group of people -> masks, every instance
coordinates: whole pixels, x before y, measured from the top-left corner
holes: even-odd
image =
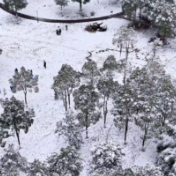
[[[43,64],[43,65],[46,70],[46,61],[44,59]],[[6,95],[6,90],[7,89],[3,88],[3,94]],[[15,69],[15,73],[18,73],[18,69],[16,67]],[[68,30],[68,26],[66,25],[65,24],[65,29]],[[33,76],[33,71],[31,69],[31,76]],[[13,86],[10,86],[11,91],[13,88]],[[60,30],[60,35],[61,33],[61,28]],[[1,88],[0,90],[0,95],[1,93]]]
[[[61,35],[62,30],[61,29],[59,25],[57,31],[56,29],[56,34],[59,35]],[[68,30],[68,26],[66,25],[65,24],[65,29]]]

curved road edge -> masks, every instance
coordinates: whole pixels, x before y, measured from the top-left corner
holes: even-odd
[[[16,15],[22,18],[33,20],[45,22],[54,23],[77,23],[90,22],[94,21],[105,20],[113,18],[119,18],[128,20],[130,19],[128,19],[123,16],[124,14],[125,13],[121,12],[111,15],[99,17],[93,18],[81,19],[71,20],[67,20],[53,19],[39,18],[32,16],[17,12],[16,12],[12,10],[7,10],[1,2],[0,4],[0,8],[8,13],[12,14],[12,15],[16,16]]]

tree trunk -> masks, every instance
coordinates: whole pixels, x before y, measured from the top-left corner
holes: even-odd
[[[145,128],[143,140],[142,145],[142,147],[144,147],[147,137],[147,135],[148,129],[146,124],[145,123]]]
[[[14,127],[18,141],[19,146],[20,146],[20,142],[19,133],[18,134],[16,123],[14,117],[13,120]]]
[[[80,0],[79,4],[80,6],[80,11],[82,11],[82,0]]]
[[[27,92],[28,91],[24,92],[25,96],[25,103],[27,107]]]
[[[126,50],[126,55],[125,62],[124,75],[123,82],[125,86],[126,82],[126,76],[127,72],[126,74],[127,70],[128,57],[129,51],[129,47],[127,43]]]
[[[68,97],[69,109],[70,107],[70,93],[68,93]]]
[[[127,139],[128,125],[129,119],[127,115],[125,122],[125,133],[124,138],[124,142],[125,144]]]
[[[86,122],[86,140],[88,137],[88,112],[86,112],[86,120],[85,118]]]
[[[107,100],[104,100],[104,111],[103,109],[104,113],[104,128],[106,128],[106,119],[108,111],[107,106]]]
[[[64,98],[64,103],[65,109],[67,112],[67,98],[66,89],[65,91]]]

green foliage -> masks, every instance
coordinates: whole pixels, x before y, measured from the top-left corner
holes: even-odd
[[[92,86],[93,87],[95,86],[99,78],[100,74],[99,70],[97,66],[97,63],[93,61],[89,61],[85,63],[82,68],[82,74],[83,74],[82,76],[85,80],[87,84]]]
[[[59,96],[63,101],[64,106],[66,111],[67,111],[68,107],[67,108],[68,104],[70,108],[70,95],[71,95],[74,88],[78,86],[80,81],[78,73],[74,70],[73,69],[70,65],[64,64],[63,63],[62,67],[58,73],[59,74],[55,77],[54,78],[54,82],[52,86],[52,88],[57,96]]]
[[[77,109],[81,111],[78,115],[78,119],[80,122],[80,124],[86,127],[86,136],[88,139],[88,128],[90,125],[90,123],[96,123],[99,119],[101,117],[101,113],[97,110],[97,107],[99,103],[99,95],[94,89],[91,85],[82,85],[78,88],[80,89],[76,89],[73,94],[74,98],[75,105],[75,109]]]
[[[34,113],[33,109],[29,109],[26,111],[24,107],[24,102],[16,99],[15,97],[12,97],[10,100],[6,99],[2,102],[4,110],[3,114],[1,114],[0,121],[0,125],[2,129],[2,131],[7,135],[4,137],[7,137],[11,135],[15,132],[18,139],[18,142],[20,146],[20,141],[19,136],[20,130],[24,130],[25,133],[27,133],[30,126],[32,125],[33,121]]]
[[[118,170],[118,173],[121,173],[122,171],[122,157],[121,148],[118,146],[111,143],[106,143],[102,144],[101,144],[93,148],[91,151],[92,158],[91,162],[90,173],[92,176],[97,176],[102,175],[100,176],[113,175],[117,175],[115,174]]]
[[[61,6],[61,11],[62,9],[63,6],[67,6],[69,1],[67,0],[54,0],[56,4]]]
[[[48,157],[47,162],[49,166],[49,172],[51,175],[52,176],[58,175],[59,176],[79,176],[83,168],[82,164],[82,160],[79,155],[79,154],[75,148],[68,146],[70,147],[62,148],[61,147],[60,154],[54,153],[52,156]]]
[[[30,164],[27,170],[27,176],[44,176],[48,175],[49,176],[49,173],[47,167],[45,163],[41,163],[40,161],[35,159],[34,162],[30,163]]]
[[[113,55],[109,55],[105,61],[104,60],[103,66],[103,70],[112,70],[112,71],[117,69],[117,64],[116,59]]]
[[[78,2],[80,6],[80,10],[82,10],[82,4],[85,4],[91,1],[89,0],[71,0],[74,2]]]
[[[27,162],[25,158],[21,156],[19,152],[15,151],[13,145],[9,145],[8,149],[5,150],[6,153],[1,157],[0,162],[0,175],[3,176],[20,176],[20,171],[24,172],[23,173],[27,170],[28,166]]]
[[[67,141],[68,141],[70,146],[74,146],[77,150],[81,148],[81,145],[83,142],[82,134],[81,133],[82,129],[76,117],[72,111],[69,111],[66,113],[66,117],[61,121],[63,122],[59,122],[56,124],[57,126],[55,133],[59,134],[59,136],[61,135],[65,135],[67,137]]]
[[[18,91],[23,91],[25,96],[25,102],[27,106],[27,95],[28,91],[32,92],[32,87],[36,93],[39,91],[38,84],[38,75],[33,76],[32,70],[26,70],[25,67],[21,67],[20,72],[16,71],[15,72],[12,78],[10,79],[9,80],[10,84],[12,88],[12,92],[15,93]]]
[[[3,0],[4,4],[7,9],[16,11],[17,13],[17,11],[22,9],[25,8],[26,8],[27,4],[28,4],[26,0]]]

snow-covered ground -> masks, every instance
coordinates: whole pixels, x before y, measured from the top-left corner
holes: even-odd
[[[119,53],[114,51],[108,51],[101,53],[97,53],[97,51],[109,48],[116,49],[112,42],[113,37],[122,25],[126,25],[130,22],[120,19],[113,19],[101,21],[108,26],[107,32],[101,33],[102,32],[89,33],[84,30],[86,23],[78,24],[68,24],[68,31],[65,30],[65,25],[40,22],[23,19],[16,25],[16,18],[0,9],[0,48],[4,51],[0,57],[1,72],[0,81],[0,87],[1,91],[0,98],[11,97],[10,85],[8,80],[12,77],[15,68],[19,68],[23,66],[28,69],[32,69],[34,74],[39,75],[39,93],[28,93],[28,104],[30,108],[34,108],[35,114],[35,118],[34,123],[25,135],[21,130],[21,147],[19,150],[22,156],[24,156],[31,162],[36,158],[44,161],[52,152],[59,152],[61,147],[67,146],[65,139],[56,135],[55,132],[56,123],[64,117],[65,113],[62,102],[54,100],[54,94],[51,88],[53,81],[53,77],[56,76],[62,65],[66,63],[70,65],[75,69],[79,71],[85,62],[88,55],[88,51],[94,51],[91,59],[97,62],[100,68],[108,55],[113,54],[117,60],[121,59]],[[81,156],[84,160],[84,169],[81,176],[86,176],[90,154],[90,148],[99,143],[107,141],[111,141],[122,146],[124,155],[123,159],[123,167],[129,167],[132,165],[144,165],[155,162],[156,152],[156,142],[153,140],[148,140],[146,144],[146,151],[142,153],[141,148],[140,129],[131,123],[128,136],[128,144],[124,146],[123,141],[123,131],[119,131],[113,124],[113,117],[109,112],[107,122],[107,128],[103,129],[103,120],[100,120],[97,124],[93,125],[89,128],[89,139],[85,140],[80,152]],[[46,0],[28,0],[29,4],[25,10],[24,8],[21,12],[35,16],[37,12],[40,17],[59,19],[64,18],[81,18],[78,13],[80,4],[71,2],[67,7],[64,7],[62,13],[60,7],[55,5],[54,1]],[[138,54],[141,59],[137,59],[135,54],[130,55],[132,68],[137,66],[141,66],[145,64],[145,57],[147,52],[151,53],[151,45],[147,42],[155,33],[151,31],[137,31],[137,38],[138,40],[136,48],[140,50]],[[172,79],[176,79],[176,55],[175,50],[174,39],[169,41],[170,43],[167,48],[158,48],[157,54],[160,56],[161,61],[165,66],[167,73],[171,74]],[[95,16],[101,16],[108,15],[112,13],[120,12],[119,6],[112,3],[106,2],[106,0],[99,0],[100,2],[93,0],[91,2],[83,6],[83,10],[89,17],[91,11],[95,11]],[[15,136],[8,139],[7,147],[12,142],[18,150],[18,144]],[[59,25],[62,30],[62,36],[57,36],[55,32]],[[18,99],[24,100],[24,96],[22,92],[14,94]],[[43,68],[43,59],[47,64],[47,69]],[[0,148],[0,156],[3,156],[3,148]],[[7,95],[2,94],[5,87]],[[111,104],[108,109],[111,109]]]

